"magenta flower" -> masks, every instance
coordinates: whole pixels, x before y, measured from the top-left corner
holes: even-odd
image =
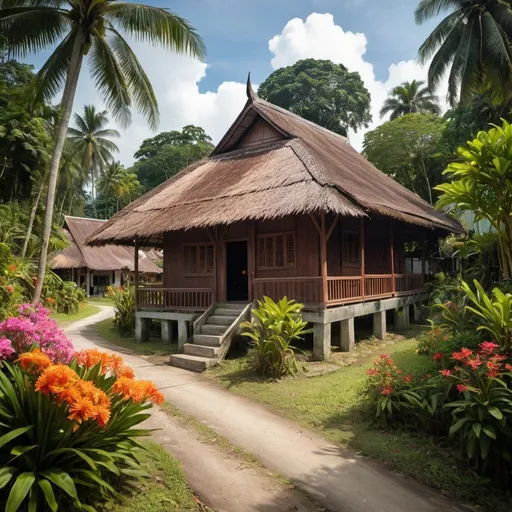
[[[11,340],[5,337],[0,337],[0,359],[6,359],[10,357],[15,351],[13,347],[12,348]]]

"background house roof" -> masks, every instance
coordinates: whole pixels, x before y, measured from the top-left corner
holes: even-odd
[[[85,239],[107,221],[93,219],[65,216],[66,229],[64,231],[70,242],[69,246],[55,255],[50,264],[50,268],[54,269],[75,268],[81,268],[85,267],[95,270],[111,271],[124,269],[134,271],[134,258],[133,249],[117,245],[105,245],[101,247],[90,247],[85,245]],[[149,273],[161,273],[162,269],[151,260],[157,256],[154,250],[146,251],[139,250],[139,271]]]
[[[412,224],[454,232],[461,232],[462,228],[455,220],[438,211],[422,199],[377,169],[347,143],[345,138],[257,97],[248,83],[248,100],[245,107],[209,158],[193,164],[128,206],[103,225],[87,241],[95,246],[110,243],[133,243],[134,238],[148,239],[161,236],[164,232],[230,223],[250,219],[270,219],[290,214],[311,213],[322,211],[354,216],[369,216],[373,213],[388,216]],[[263,119],[283,136],[283,140],[254,147],[239,148],[243,139],[259,119]]]

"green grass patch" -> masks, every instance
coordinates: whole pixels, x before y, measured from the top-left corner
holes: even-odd
[[[509,510],[511,497],[501,495],[490,488],[489,483],[468,470],[458,461],[458,454],[446,446],[434,443],[431,438],[404,431],[387,431],[379,429],[373,422],[365,402],[364,394],[366,378],[366,370],[372,366],[379,353],[386,353],[392,356],[400,368],[415,374],[436,371],[430,358],[415,354],[417,340],[409,338],[382,348],[368,357],[335,372],[313,377],[304,375],[275,382],[259,378],[245,368],[243,359],[228,361],[210,370],[206,374],[231,391],[263,403],[275,412],[293,419],[305,427],[314,429],[336,444],[347,446],[360,453],[379,460],[389,466],[413,477],[429,486],[443,490],[459,501],[474,501],[494,512]]]
[[[161,339],[156,339],[140,343],[136,341],[134,335],[130,336],[123,336],[114,329],[113,324],[113,319],[109,318],[94,325],[98,334],[107,342],[126,348],[133,352],[141,355],[156,356],[166,356],[177,352],[177,345],[165,343]]]
[[[94,305],[87,303],[79,304],[79,308],[77,312],[71,314],[61,313],[54,313],[50,316],[62,327],[64,327],[72,323],[86,318],[100,312],[100,308]]]
[[[110,297],[106,296],[108,297],[92,297],[88,298],[88,302],[90,303],[104,305],[113,305],[113,301]]]
[[[199,508],[192,492],[188,486],[181,465],[158,444],[151,441],[146,441],[142,443],[149,451],[142,451],[140,456],[143,467],[151,476],[135,486],[133,492],[127,492],[122,502],[109,504],[102,509],[106,512],[164,512],[187,511],[198,511]]]

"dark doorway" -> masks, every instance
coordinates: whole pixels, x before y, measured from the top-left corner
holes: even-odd
[[[226,243],[226,257],[227,301],[248,301],[248,250],[246,241],[238,241],[236,242],[230,242]]]

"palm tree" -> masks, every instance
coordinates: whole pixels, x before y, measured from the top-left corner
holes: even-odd
[[[39,302],[46,270],[49,239],[51,231],[59,163],[66,137],[78,81],[84,58],[87,57],[93,81],[104,99],[106,106],[116,120],[126,125],[130,120],[130,112],[133,104],[146,119],[151,127],[155,128],[158,122],[158,105],[150,82],[137,58],[121,32],[137,40],[161,46],[169,50],[200,57],[204,54],[204,44],[188,21],[164,9],[145,5],[113,0],[1,0],[0,5],[0,32],[7,40],[9,55],[25,57],[29,53],[57,45],[53,52],[39,71],[36,98],[50,100],[63,88],[61,103],[61,114],[51,161],[44,225],[39,262],[38,279],[33,298],[34,305]]]
[[[114,162],[107,167],[98,180],[98,190],[104,200],[115,197],[116,199],[116,212],[119,211],[120,201],[125,204],[129,204],[134,196],[140,188],[140,184],[135,173],[130,173],[122,166],[120,162]]]
[[[446,71],[450,69],[448,80],[448,100],[452,106],[459,101],[464,103],[476,92],[488,89],[493,98],[503,98],[507,93],[512,76],[512,48],[509,38],[512,34],[512,10],[509,2],[498,0],[421,0],[415,12],[416,23],[421,24],[449,10],[451,11],[437,26],[419,48],[419,61],[426,64],[432,57],[428,74],[428,83],[431,90],[435,90]]]
[[[84,172],[90,175],[91,191],[93,200],[95,196],[95,180],[100,172],[105,168],[106,164],[112,162],[114,158],[112,153],[120,150],[109,138],[120,137],[120,133],[116,130],[104,128],[109,122],[107,115],[107,111],[97,112],[95,107],[91,105],[85,105],[83,117],[75,113],[74,116],[74,122],[76,128],[68,128],[68,139],[82,157],[82,165]]]
[[[381,118],[391,112],[390,119],[392,120],[403,115],[411,113],[431,113],[437,115],[440,113],[437,96],[431,93],[428,87],[423,87],[424,81],[413,80],[412,82],[404,82],[399,86],[393,88],[380,111]]]

